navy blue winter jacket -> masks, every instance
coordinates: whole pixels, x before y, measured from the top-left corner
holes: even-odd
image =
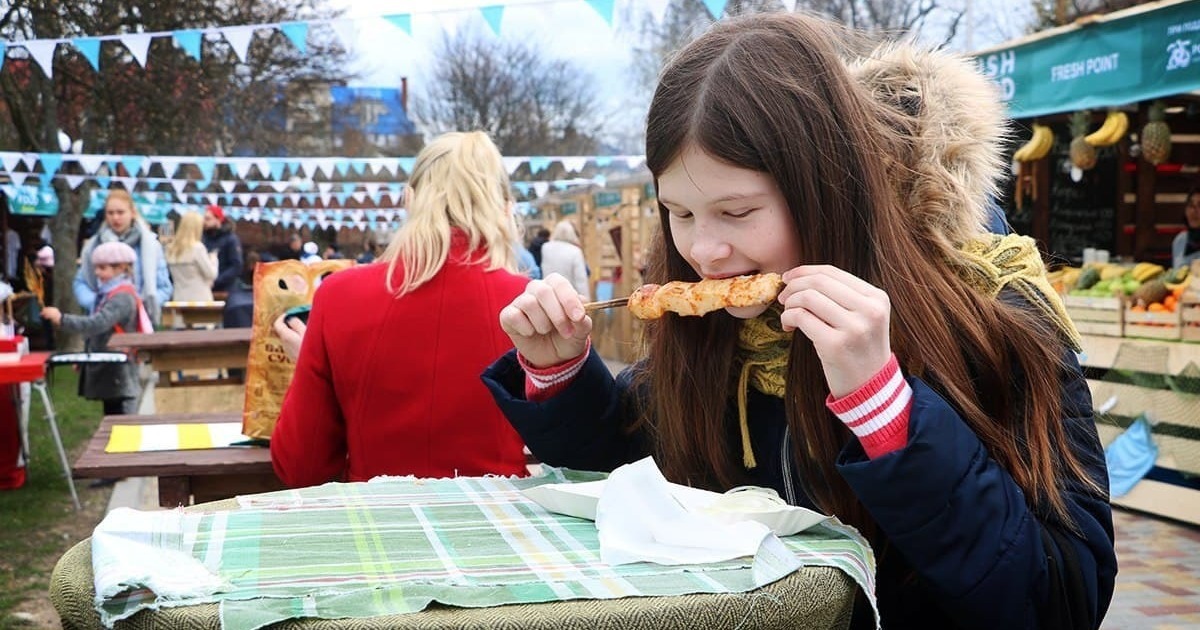
[[[242,247],[239,239],[233,230],[233,223],[226,221],[216,230],[205,230],[202,239],[205,247],[209,252],[218,251],[218,273],[212,284],[212,290],[227,292],[233,289],[235,282],[242,272],[243,264],[243,258]]]
[[[1030,628],[1098,628],[1111,599],[1117,569],[1109,498],[1072,486],[1065,497],[1079,533],[1030,508],[1022,492],[951,405],[919,378],[909,378],[913,393],[908,442],[904,448],[871,461],[856,440],[844,447],[836,466],[880,526],[886,541],[877,544],[877,594],[884,628],[963,628],[1012,630]],[[561,393],[539,404],[524,400],[524,374],[511,350],[485,371],[483,379],[507,417],[539,460],[553,466],[608,471],[652,453],[643,433],[623,431],[628,417],[631,371],[627,370],[614,379],[601,359],[592,351],[579,375]],[[772,488],[792,504],[813,507],[794,471],[782,400],[750,390],[748,404],[749,430],[758,465],[751,473],[755,484]],[[1072,369],[1064,378],[1065,420],[1072,450],[1103,488],[1108,488],[1104,459],[1093,421],[1090,391],[1072,355]],[[852,625],[855,629],[873,627],[872,615],[860,596]],[[729,409],[730,441],[737,441],[736,413]]]

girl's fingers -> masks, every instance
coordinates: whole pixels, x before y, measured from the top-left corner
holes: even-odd
[[[826,296],[845,309],[854,312],[858,312],[868,309],[875,298],[861,293],[841,279],[826,274],[818,274],[798,277],[787,283],[784,290],[780,292],[779,301],[785,304],[794,296],[807,291],[816,291]]]
[[[789,284],[796,279],[817,276],[826,276],[842,282],[862,295],[875,296],[883,291],[866,281],[840,268],[830,265],[803,265],[789,270],[783,274],[783,280]]]

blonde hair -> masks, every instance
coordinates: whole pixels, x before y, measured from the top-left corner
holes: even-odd
[[[513,244],[516,239],[516,225],[510,210],[511,197],[509,180],[499,150],[484,132],[448,132],[436,138],[418,154],[406,191],[408,219],[380,259],[388,263],[387,288],[399,297],[416,289],[433,278],[446,263],[450,249],[452,230],[457,229],[465,233],[474,259],[464,262],[484,264],[489,271],[499,269],[516,272],[517,264]],[[401,278],[396,278],[398,263],[402,268]]]
[[[101,212],[106,212],[108,201],[115,199],[125,201],[129,206],[134,219],[131,223],[135,223],[142,218],[136,204],[131,195],[127,190],[120,188],[115,188],[108,191],[104,207]]]
[[[563,220],[556,225],[551,235],[550,240],[555,241],[562,241],[570,243],[577,246],[580,246],[578,235],[573,224],[569,221]]]
[[[189,211],[182,214],[172,240],[167,246],[166,257],[169,262],[176,262],[191,256],[191,252],[196,244],[201,242],[203,227],[203,216],[197,212]]]

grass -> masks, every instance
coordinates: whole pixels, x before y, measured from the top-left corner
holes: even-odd
[[[73,545],[88,535],[104,513],[108,491],[101,497],[87,487],[86,481],[76,483],[85,510],[77,513],[73,508],[53,439],[39,396],[34,392],[30,416],[29,438],[32,450],[25,485],[17,489],[0,491],[0,628],[11,622],[10,613],[22,602],[48,589],[50,572],[58,558]],[[97,428],[103,414],[100,402],[85,400],[77,396],[77,374],[68,368],[56,368],[50,393],[61,435],[71,464]]]

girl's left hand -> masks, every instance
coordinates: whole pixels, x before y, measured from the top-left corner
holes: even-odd
[[[286,313],[279,316],[272,325],[280,340],[285,353],[292,361],[297,361],[307,327],[305,322],[296,317],[288,319]]]
[[[841,269],[828,265],[808,265],[793,268],[782,275],[786,285],[777,299],[785,306],[780,320],[786,330],[799,330],[811,340],[822,363],[831,395],[835,398],[841,398],[857,390],[879,372],[888,362],[892,353],[890,345],[890,300],[884,291]]]

